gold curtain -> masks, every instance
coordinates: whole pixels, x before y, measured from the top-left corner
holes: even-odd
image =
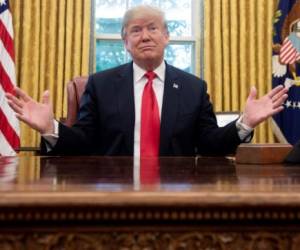
[[[41,0],[10,0],[14,26],[17,80],[18,85],[26,92],[36,100],[40,100],[42,94],[46,89],[50,90],[51,99],[53,104],[55,115],[58,119],[66,115],[66,107],[65,88],[68,81],[75,76],[88,74],[89,70],[90,25],[91,15],[91,0],[53,0],[49,1]],[[21,146],[38,146],[39,142],[39,135],[27,126],[21,123]]]
[[[272,38],[272,20],[274,11],[277,7],[276,0],[205,0],[204,7],[205,24],[204,39],[204,73],[215,109],[215,111],[242,111],[251,87],[254,86],[258,89],[258,96],[262,96],[270,90],[272,80],[271,76]],[[254,142],[274,142],[274,137],[270,125],[270,120],[262,124],[256,128],[255,133]]]

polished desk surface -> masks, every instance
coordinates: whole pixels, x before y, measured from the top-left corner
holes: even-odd
[[[161,249],[165,250],[224,249],[243,249],[256,250],[260,249],[295,250],[300,249],[300,165],[238,165],[233,158],[159,158],[159,176],[155,182],[144,184],[139,177],[134,158],[86,157],[1,157],[0,164],[0,249],[108,249]]]
[[[300,166],[279,164],[275,165],[242,165],[236,164],[234,158],[160,158],[159,165],[159,178],[155,183],[147,184],[141,183],[136,173],[133,159],[128,157],[43,157],[34,156],[30,157],[0,157],[0,206],[8,206],[22,204],[70,204],[92,204],[96,205],[152,204],[170,205],[176,203],[195,205],[199,206],[212,204],[241,205],[245,204],[252,205],[271,205],[275,203],[279,205],[300,205]]]

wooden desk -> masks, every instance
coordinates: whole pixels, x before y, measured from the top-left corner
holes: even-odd
[[[213,158],[160,158],[160,176],[158,182],[146,185],[139,182],[133,160],[129,158],[83,157],[54,157],[50,158],[30,157],[0,158],[0,249],[84,249],[221,249],[283,249],[300,249],[300,166],[268,165],[236,165],[233,159]]]

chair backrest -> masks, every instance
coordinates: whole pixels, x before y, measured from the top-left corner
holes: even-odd
[[[84,91],[88,80],[88,76],[80,76],[78,77],[74,77],[67,85],[67,116],[64,122],[66,126],[71,126],[76,122],[78,110],[79,110],[80,100],[82,95]]]

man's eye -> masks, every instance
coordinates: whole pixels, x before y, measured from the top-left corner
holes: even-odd
[[[157,27],[153,26],[149,28],[151,29],[149,30],[153,31],[157,30]]]
[[[132,33],[136,33],[140,32],[140,29],[138,28],[134,28],[136,29],[132,29],[131,32]]]

